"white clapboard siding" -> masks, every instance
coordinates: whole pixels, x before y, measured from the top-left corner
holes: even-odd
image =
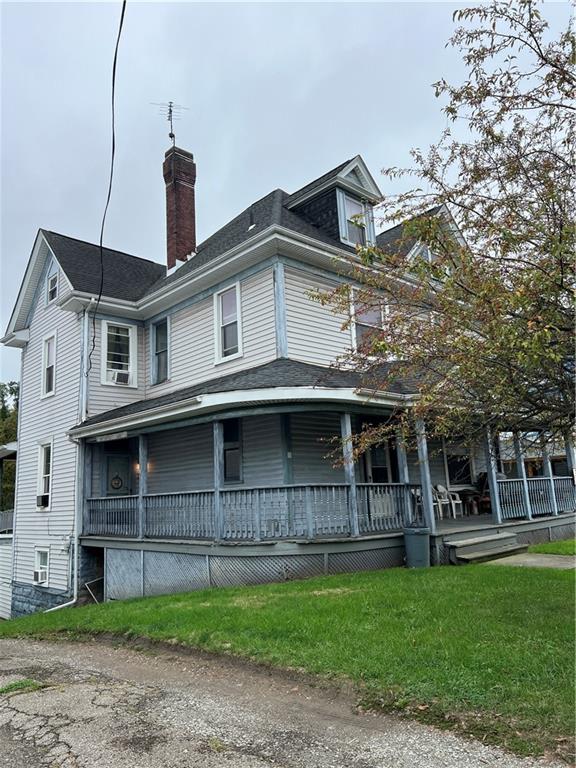
[[[248,417],[242,420],[242,451],[243,485],[248,486],[273,486],[282,485],[284,475],[280,423],[280,416],[272,415],[267,415]]]
[[[11,615],[11,599],[12,589],[11,585],[12,575],[12,536],[4,535],[0,535],[0,618],[5,619],[9,619]]]
[[[330,443],[331,438],[340,436],[340,418],[338,414],[332,413],[306,413],[302,414],[292,414],[291,419],[292,448],[293,460],[293,479],[295,484],[344,483],[344,472],[342,467],[334,467],[332,459],[326,456],[339,446]]]
[[[73,531],[75,500],[76,445],[65,434],[79,419],[79,399],[81,322],[76,314],[60,310],[55,303],[46,306],[45,285],[41,283],[31,318],[29,343],[23,352],[20,405],[20,424],[18,444],[16,514],[14,545],[14,578],[18,581],[33,583],[34,547],[50,547],[49,587],[64,590],[68,588],[69,556],[65,543]],[[38,488],[39,445],[53,440],[51,510],[47,512],[36,512],[36,499]],[[52,397],[41,398],[43,338],[55,331],[57,336],[56,349],[55,393]]]
[[[170,379],[158,385],[151,385],[149,329],[147,330],[145,343],[147,388],[145,397],[152,398],[183,387],[265,363],[275,358],[276,349],[273,273],[271,267],[240,282],[243,356],[216,364],[214,316],[214,298],[210,296],[173,313],[170,317]]]
[[[336,286],[323,278],[289,268],[285,273],[286,316],[289,357],[307,362],[321,364],[331,364],[341,355],[350,349],[351,343],[350,329],[342,330],[342,325],[346,318],[334,314],[330,308],[312,300],[308,294],[309,290],[330,290]]]
[[[138,346],[137,387],[131,387],[120,385],[110,385],[102,384],[102,375],[101,371],[102,359],[102,324],[101,320],[96,320],[96,332],[94,336],[92,319],[89,328],[89,350],[91,349],[93,337],[95,344],[91,357],[91,364],[89,378],[88,403],[88,415],[93,416],[105,411],[123,406],[145,398],[145,378],[144,373],[145,363],[144,340],[145,334],[142,326],[137,329]],[[126,324],[131,324],[127,319]]]

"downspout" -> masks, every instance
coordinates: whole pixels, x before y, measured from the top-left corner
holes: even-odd
[[[73,588],[73,595],[71,600],[48,609],[44,613],[51,612],[75,605],[78,599],[79,567],[79,557],[80,517],[84,502],[84,480],[85,462],[84,458],[85,448],[82,440],[75,440],[70,438],[77,446],[77,456],[75,494],[75,510],[72,537],[74,549]],[[81,370],[80,393],[80,406],[81,422],[85,421],[87,417],[88,391],[88,372],[89,316],[90,309],[96,303],[93,297],[89,306],[84,312],[82,320],[83,324],[81,340]]]

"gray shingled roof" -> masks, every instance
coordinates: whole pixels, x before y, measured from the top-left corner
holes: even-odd
[[[417,385],[414,379],[401,378],[401,363],[387,363],[369,377],[365,377],[359,372],[319,366],[289,359],[277,359],[263,365],[222,376],[154,398],[139,401],[93,416],[75,428],[102,424],[115,419],[143,414],[158,407],[174,405],[193,397],[209,394],[233,391],[286,387],[354,388],[364,386],[371,389],[376,381],[382,381],[389,377],[388,391],[395,394],[413,394],[417,392]]]
[[[377,246],[383,250],[392,253],[406,256],[415,244],[418,239],[404,234],[404,229],[407,224],[415,219],[410,219],[378,234],[376,240]],[[440,210],[442,206],[436,206],[424,212],[421,216],[435,216]]]
[[[103,286],[103,295],[120,299],[134,301],[140,299],[146,292],[150,285],[165,274],[165,266],[161,264],[104,247],[103,252],[104,277]],[[100,285],[100,246],[45,230],[41,230],[67,277],[75,290],[98,294]]]
[[[291,195],[281,189],[277,189],[255,202],[199,245],[195,256],[167,277],[164,265],[108,248],[104,248],[104,296],[128,300],[137,300],[158,290],[191,273],[231,249],[242,244],[273,225],[281,226],[296,233],[303,234],[337,248],[354,251],[308,222],[287,206],[293,201],[320,186],[338,174],[352,160],[348,160]],[[100,264],[99,249],[97,245],[48,231],[41,230],[74,288],[89,293],[98,294],[100,283]]]

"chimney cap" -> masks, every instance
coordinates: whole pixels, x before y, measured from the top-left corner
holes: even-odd
[[[189,158],[193,163],[194,159],[193,153],[175,146],[168,149],[165,153],[165,158],[167,158],[173,154],[177,154],[187,159]]]

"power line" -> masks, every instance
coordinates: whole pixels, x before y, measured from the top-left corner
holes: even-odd
[[[112,126],[111,158],[108,190],[101,225],[99,243],[100,271],[100,280],[99,291],[93,315],[93,328],[91,348],[88,357],[88,365],[85,375],[88,376],[92,367],[92,356],[95,348],[96,338],[96,316],[102,296],[104,281],[103,240],[106,218],[111,196],[113,180],[115,155],[115,96],[117,63],[119,47],[123,26],[127,0],[122,0],[122,5],[118,31],[114,54],[112,72],[111,106]]]

